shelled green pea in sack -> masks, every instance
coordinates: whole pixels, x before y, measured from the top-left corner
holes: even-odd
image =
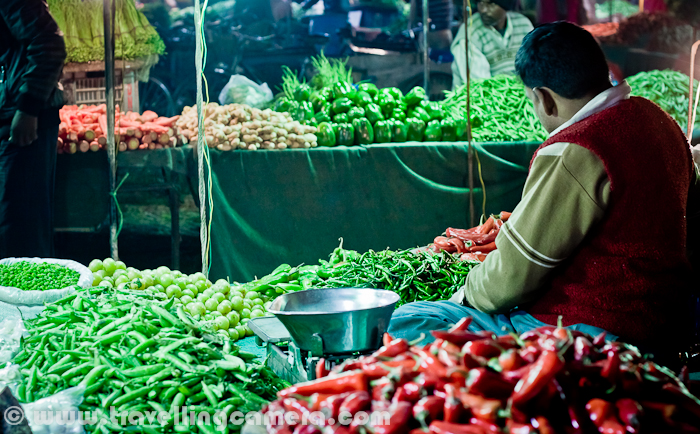
[[[75,287],[86,288],[92,287],[93,277],[92,273],[88,268],[77,262],[69,260],[34,258],[5,258],[0,261],[0,301],[14,305],[39,306],[46,302],[52,302],[58,300],[75,291]]]

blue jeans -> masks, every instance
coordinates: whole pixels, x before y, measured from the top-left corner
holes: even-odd
[[[479,311],[473,308],[447,301],[429,302],[421,301],[403,305],[393,313],[388,332],[395,338],[404,338],[410,341],[419,338],[422,334],[426,337],[420,343],[428,343],[434,340],[429,331],[447,329],[464,317],[470,316],[474,319],[468,328],[472,331],[491,331],[498,335],[505,335],[513,332],[520,334],[539,327],[548,325],[538,320],[524,311],[520,310],[506,314],[490,315]],[[575,324],[566,328],[583,332],[595,336],[605,330],[585,324]],[[607,333],[606,340],[616,340],[617,336]]]

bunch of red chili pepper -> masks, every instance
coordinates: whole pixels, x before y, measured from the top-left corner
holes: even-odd
[[[467,330],[472,318],[465,318],[447,331],[432,331],[435,342],[421,346],[385,335],[384,346],[370,356],[349,360],[326,373],[324,363],[318,364],[316,380],[299,384],[278,392],[278,399],[267,406],[263,412],[293,412],[298,419],[317,411],[335,421],[342,412],[389,412],[390,417],[375,425],[358,423],[356,418],[349,424],[267,424],[268,433],[293,434],[359,433],[388,434],[394,433],[475,434],[509,433],[513,434],[594,433],[615,434],[700,432],[700,402],[672,372],[645,359],[634,346],[618,342],[606,342],[604,333],[596,337],[559,327],[547,326],[519,335],[496,336],[488,332],[471,332]]]
[[[436,252],[445,251],[460,254],[460,260],[483,261],[488,253],[496,249],[495,239],[499,232],[501,227],[509,218],[511,213],[503,211],[497,216],[491,215],[482,225],[469,229],[460,229],[448,228],[445,232],[445,236],[439,236],[435,238],[431,249]]]

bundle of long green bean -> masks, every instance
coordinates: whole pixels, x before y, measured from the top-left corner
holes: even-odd
[[[670,70],[656,70],[652,71],[639,73],[627,79],[628,83],[632,89],[632,95],[644,97],[651,100],[657,104],[680,124],[681,128],[685,131],[688,123],[689,89],[689,76],[679,72]],[[694,90],[697,89],[698,84],[697,79],[694,84]],[[700,117],[696,121],[696,126],[700,126]]]
[[[527,97],[522,82],[515,76],[499,75],[491,78],[471,81],[470,91],[472,132],[473,140],[480,142],[491,141],[531,141],[540,142],[546,140],[547,134],[535,114],[532,104]],[[448,114],[455,113],[464,113],[466,105],[466,84],[453,91],[447,91],[443,106]]]
[[[173,298],[167,302],[147,291],[135,293],[109,288],[92,288],[79,291],[54,303],[48,304],[40,316],[25,323],[30,335],[23,340],[23,348],[15,359],[25,377],[17,392],[20,402],[31,402],[79,384],[86,386],[82,410],[91,411],[91,419],[99,423],[85,426],[87,430],[100,432],[123,431],[109,416],[113,407],[117,413],[117,420],[124,420],[118,415],[149,411],[164,415],[167,423],[148,425],[145,432],[199,432],[208,434],[214,432],[213,417],[206,426],[204,417],[196,426],[173,425],[175,412],[219,414],[227,417],[234,411],[256,411],[289,383],[277,378],[268,368],[249,363],[256,356],[242,351],[221,335],[201,331],[207,328],[186,315],[181,305],[174,308]]]
[[[326,273],[323,280],[314,282],[312,288],[364,287],[391,290],[399,294],[400,298],[399,305],[415,301],[430,301],[447,300],[463,285],[466,276],[474,265],[472,262],[462,261],[447,252],[435,253],[418,249],[398,251],[369,251],[360,255],[357,251],[338,249],[331,255],[330,262],[322,261],[322,266]]]

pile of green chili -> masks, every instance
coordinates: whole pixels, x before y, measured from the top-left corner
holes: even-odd
[[[491,78],[471,81],[470,86],[472,137],[476,142],[486,142],[493,141],[498,142],[517,141],[542,142],[549,136],[540,123],[534,111],[532,104],[527,97],[522,82],[515,76],[498,75]],[[467,89],[465,84],[454,91],[446,91],[446,98],[442,104],[448,116],[460,116],[466,112]]]
[[[175,307],[173,298],[166,302],[150,291],[134,292],[99,287],[79,291],[47,306],[37,318],[25,322],[29,335],[23,341],[23,348],[13,361],[20,365],[24,379],[17,392],[19,402],[31,402],[80,384],[86,387],[81,410],[89,411],[97,424],[85,425],[88,430],[103,432],[130,430],[115,424],[109,417],[112,406],[118,415],[150,411],[167,414],[169,423],[149,425],[144,432],[187,432],[214,433],[214,425],[198,422],[197,426],[173,425],[175,411],[230,415],[234,411],[256,411],[289,384],[278,378],[266,367],[250,363],[256,356],[244,352],[220,335],[207,333],[206,327],[186,315],[181,305]]]
[[[430,301],[447,300],[463,285],[467,275],[475,263],[460,260],[447,252],[435,253],[418,249],[398,251],[369,251],[360,255],[357,251],[338,249],[334,251],[329,261],[321,261],[325,278],[313,283],[312,288],[367,287],[394,291],[401,296],[398,305],[416,301]]]
[[[632,89],[632,95],[646,98],[656,103],[672,117],[676,120],[684,131],[687,129],[688,120],[689,94],[689,84],[690,80],[689,76],[677,71],[667,70],[655,70],[647,72],[641,72],[627,79],[628,83]],[[697,89],[698,83],[696,80],[693,89]],[[696,122],[696,126],[700,126],[700,118]]]

